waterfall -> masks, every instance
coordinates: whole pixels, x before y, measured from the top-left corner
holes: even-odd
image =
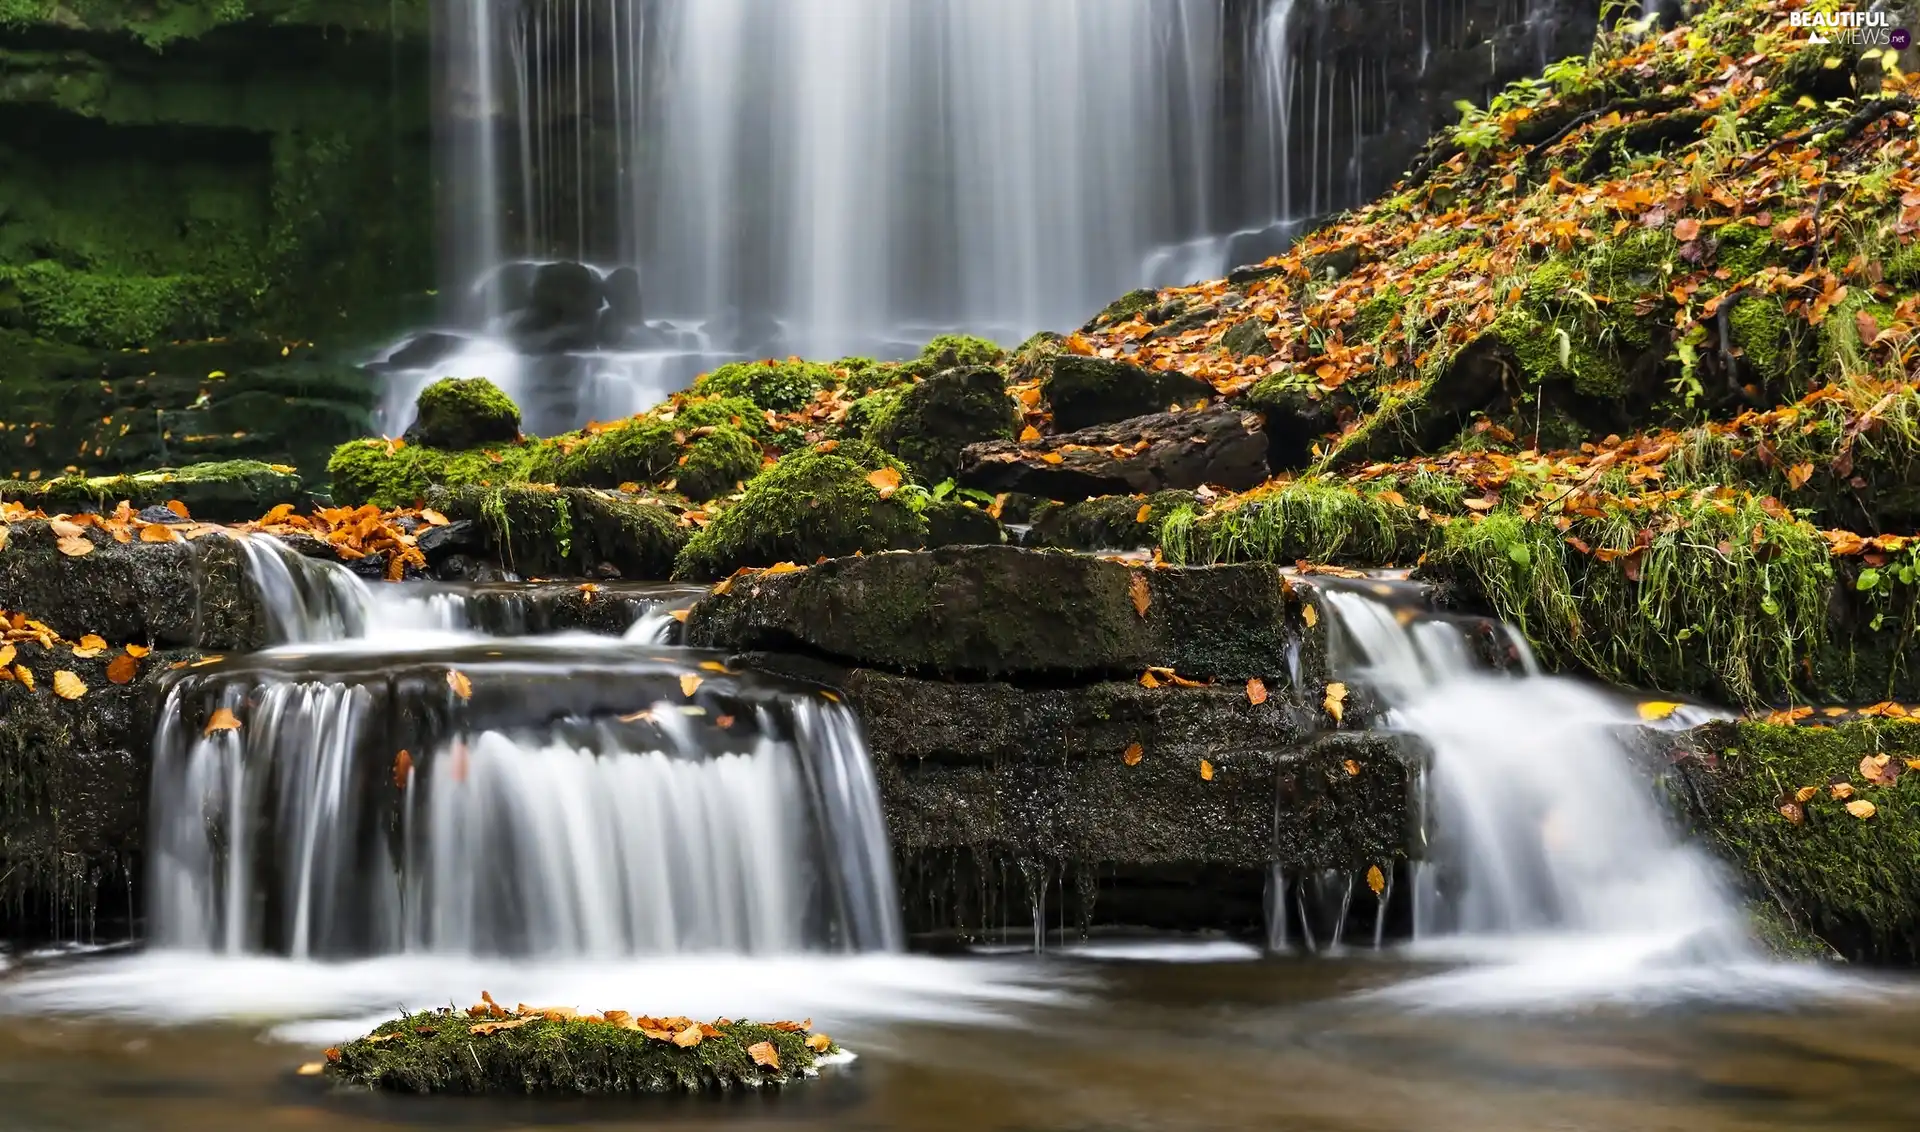
[[[1428,861],[1415,863],[1413,903],[1415,939],[1451,938],[1502,951],[1536,937],[1598,941],[1618,951],[1673,961],[1739,958],[1750,951],[1743,918],[1704,852],[1679,840],[1622,736],[1639,721],[1628,700],[1572,679],[1541,675],[1516,631],[1504,630],[1519,671],[1496,671],[1477,661],[1459,624],[1387,601],[1369,588],[1320,583],[1321,594],[1336,623],[1334,661],[1342,678],[1375,691],[1387,705],[1386,728],[1417,736],[1431,754],[1431,769],[1421,787],[1431,837]]]
[[[171,686],[156,739],[152,802],[154,939],[166,947],[234,955],[269,953],[304,959],[412,953],[600,958],[675,952],[759,952],[896,950],[902,942],[878,794],[855,717],[816,691],[740,675],[708,676],[696,703],[685,692],[718,662],[646,657],[643,646],[575,641],[443,651],[427,661],[370,651],[315,668],[305,654],[263,654],[230,670],[184,676]],[[471,703],[449,692],[449,671],[469,681]]]

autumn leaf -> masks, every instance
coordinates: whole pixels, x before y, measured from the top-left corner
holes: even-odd
[[[747,1051],[752,1060],[757,1064],[767,1068],[778,1070],[780,1066],[777,1050],[770,1041],[762,1041],[748,1046]]]
[[[31,692],[35,687],[35,680],[31,671],[23,664],[16,664],[13,670],[14,678]]]
[[[151,523],[140,526],[140,540],[144,543],[169,543],[182,541],[181,537],[173,527],[162,523]]]
[[[1316,607],[1310,602],[1303,605],[1302,613],[1303,619],[1307,627],[1311,629],[1317,625],[1318,617]]]
[[[151,650],[145,646],[134,644],[130,644],[125,647],[125,652],[130,656],[137,658],[145,658]]]
[[[1148,671],[1143,673],[1139,683],[1144,687],[1151,689],[1160,687],[1160,682],[1152,671]]]
[[[1144,524],[1148,521],[1152,509],[1151,504],[1143,504],[1136,513],[1135,520],[1135,524]]]
[[[901,485],[900,472],[888,466],[872,472],[865,477],[866,481],[876,489],[882,499],[889,498]]]
[[[106,674],[109,681],[117,685],[129,684],[137,674],[138,661],[130,655],[123,654],[112,659],[106,666]]]
[[[1860,760],[1859,769],[1863,777],[1872,784],[1882,786],[1890,786],[1895,784],[1898,772],[1891,766],[1891,757],[1884,753],[1865,757]]]
[[[816,1053],[824,1053],[832,1047],[832,1040],[828,1035],[821,1033],[816,1033],[809,1036],[806,1040],[806,1045]]]
[[[1689,217],[1678,220],[1674,228],[1674,236],[1676,240],[1683,243],[1692,241],[1698,237],[1701,225],[1697,219]]]
[[[438,527],[449,525],[449,520],[445,515],[431,508],[423,508],[420,513],[420,517],[431,526]]]
[[[1025,443],[1029,443],[1040,440],[1042,435],[1037,428],[1028,424],[1022,431],[1019,437],[1020,442]]]
[[[1845,808],[1848,813],[1858,819],[1864,820],[1872,818],[1878,810],[1872,801],[1857,799],[1847,803]]]
[[[1199,764],[1199,773],[1201,778],[1205,781],[1211,781],[1214,776],[1214,766],[1209,760],[1202,758]]]
[[[672,1040],[675,1045],[681,1048],[693,1048],[698,1046],[703,1039],[704,1035],[700,1027],[696,1024],[690,1025],[675,1034]]]
[[[325,1072],[325,1064],[321,1062],[308,1062],[300,1065],[296,1071],[297,1075],[304,1076],[318,1076]]]
[[[1040,457],[1043,462],[1050,465],[1058,465],[1064,462],[1064,455],[1058,452],[1047,452]]]
[[[209,736],[218,731],[227,731],[240,730],[241,722],[238,718],[230,709],[223,707],[215,710],[210,717],[203,731],[203,735]]]
[[[1342,721],[1345,701],[1347,696],[1347,689],[1344,683],[1332,682],[1327,685],[1323,702],[1324,709],[1338,724]]]
[[[1792,824],[1798,825],[1803,823],[1805,817],[1803,804],[1792,799],[1782,799],[1777,801],[1776,808],[1782,817]]]
[[[56,695],[67,700],[75,700],[83,696],[88,690],[86,685],[75,673],[65,670],[57,670],[53,677],[53,689]]]
[[[89,554],[95,549],[93,543],[85,537],[76,535],[57,538],[56,547],[62,555],[70,557],[80,557]]]
[[[533,1019],[523,1018],[483,1022],[469,1027],[469,1033],[476,1035],[487,1035],[524,1026]]]
[[[1123,753],[1123,761],[1126,766],[1136,766],[1142,761],[1144,750],[1143,745],[1137,741],[1130,744]]]
[[[1138,571],[1132,571],[1129,582],[1129,596],[1138,616],[1145,618],[1151,601],[1149,587],[1145,574]]]
[[[10,644],[0,644],[0,671],[10,671],[10,667],[14,661],[17,654],[16,646]]]
[[[1814,470],[1814,465],[1808,461],[1790,466],[1786,472],[1786,478],[1790,489],[1797,490],[1806,484],[1810,479]]]
[[[164,507],[181,519],[190,519],[190,515],[187,506],[179,499],[165,501]]]
[[[1817,796],[1819,789],[1817,786],[1805,786],[1800,788],[1796,791],[1794,796],[1795,800],[1801,803],[1805,803],[1810,801]]]
[[[1655,721],[1664,720],[1672,716],[1682,705],[1676,702],[1656,701],[1648,701],[1639,703],[1637,709],[1639,718],[1645,721]]]
[[[394,758],[392,766],[392,780],[397,788],[404,789],[408,786],[413,770],[413,761],[409,751],[402,748]]]
[[[1348,759],[1343,761],[1342,766],[1346,773],[1351,777],[1357,777],[1361,772],[1361,766],[1356,760]]]
[[[1836,800],[1844,800],[1850,798],[1855,792],[1853,787],[1850,783],[1842,781],[1831,784],[1829,788],[1831,797]]]
[[[703,682],[703,678],[696,674],[686,673],[679,676],[679,685],[684,696],[692,697]]]
[[[463,701],[470,700],[472,693],[472,687],[470,679],[463,673],[457,670],[448,670],[446,677],[447,683],[455,695]]]
[[[1385,876],[1378,865],[1370,865],[1366,874],[1367,885],[1376,896],[1381,895],[1385,888]]]
[[[1268,692],[1263,681],[1257,678],[1250,678],[1246,685],[1246,692],[1247,698],[1251,704],[1257,706],[1263,704],[1268,699]]]

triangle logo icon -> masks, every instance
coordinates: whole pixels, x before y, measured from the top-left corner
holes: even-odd
[[[1811,33],[1808,41],[1809,45],[1829,45],[1831,41],[1816,31]]]

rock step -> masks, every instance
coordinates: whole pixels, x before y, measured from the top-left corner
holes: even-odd
[[[1155,414],[1024,442],[999,440],[968,445],[962,450],[957,478],[960,485],[994,493],[1015,492],[1064,501],[1080,501],[1094,496],[1193,489],[1210,485],[1240,492],[1264,482],[1268,478],[1267,440],[1261,415],[1226,406],[1187,412]]]

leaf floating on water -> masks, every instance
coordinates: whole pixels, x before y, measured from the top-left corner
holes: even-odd
[[[446,677],[448,685],[455,695],[463,701],[470,700],[472,693],[471,681],[465,674],[457,670],[449,670]]]
[[[1675,702],[1659,701],[1647,701],[1639,704],[1637,709],[1639,717],[1645,721],[1656,721],[1668,719],[1683,705]]]
[[[1366,880],[1369,888],[1377,896],[1381,895],[1385,888],[1385,876],[1378,865],[1370,865],[1366,874]]]
[[[1210,761],[1204,758],[1200,760],[1199,769],[1200,777],[1205,781],[1211,781],[1214,776],[1214,768]]]
[[[701,1027],[696,1024],[690,1024],[673,1036],[672,1040],[675,1045],[681,1048],[693,1048],[699,1045],[704,1037]]]
[[[1845,808],[1849,814],[1858,819],[1865,820],[1873,817],[1877,811],[1874,803],[1863,799],[1857,799],[1847,803]]]
[[[722,674],[731,674],[730,670],[721,662],[710,660],[699,662],[698,666],[701,670]]]
[[[1801,803],[1805,803],[1812,800],[1817,796],[1819,789],[1817,786],[1805,786],[1800,788],[1795,792],[1794,800]]]
[[[775,1070],[781,1069],[777,1050],[770,1041],[762,1041],[749,1046],[747,1051],[752,1060],[757,1064]]]
[[[1263,704],[1268,699],[1268,693],[1263,681],[1257,678],[1252,678],[1247,681],[1246,690],[1247,698],[1251,704],[1257,706]]]
[[[679,676],[679,685],[684,696],[692,697],[703,682],[703,678],[697,674],[687,673]]]
[[[1305,623],[1308,628],[1313,628],[1317,625],[1318,617],[1317,609],[1313,603],[1308,602],[1303,605],[1302,616]]]
[[[413,761],[409,751],[402,748],[393,759],[392,776],[394,784],[397,788],[404,789],[408,786],[413,770]]]
[[[1130,744],[1123,753],[1123,763],[1129,767],[1138,765],[1142,760],[1144,753],[1143,745],[1137,741]]]
[[[316,1076],[325,1072],[325,1062],[309,1062],[301,1064],[296,1071],[299,1076]]]
[[[53,677],[53,689],[56,695],[67,700],[75,700],[85,695],[88,687],[75,673],[64,670],[57,670]]]
[[[1323,707],[1338,725],[1343,719],[1344,704],[1347,694],[1347,689],[1344,683],[1333,682],[1326,685]]]
[[[672,617],[678,622],[685,623],[690,613],[690,608],[671,610],[668,615]]]
[[[1151,601],[1148,582],[1144,573],[1135,571],[1131,573],[1129,584],[1129,596],[1138,616],[1145,618]]]
[[[898,489],[901,483],[900,473],[889,466],[870,473],[864,479],[876,489],[882,499],[887,499]]]
[[[1880,786],[1890,786],[1895,784],[1899,772],[1892,763],[1889,755],[1883,753],[1876,755],[1870,755],[1860,759],[1859,768],[1862,775],[1870,783]]]
[[[63,555],[71,557],[78,557],[87,555],[95,549],[92,542],[83,536],[68,536],[57,539],[56,545],[59,552]]]
[[[222,707],[215,710],[210,717],[203,732],[204,735],[210,735],[217,731],[239,730],[242,723],[230,709]]]

